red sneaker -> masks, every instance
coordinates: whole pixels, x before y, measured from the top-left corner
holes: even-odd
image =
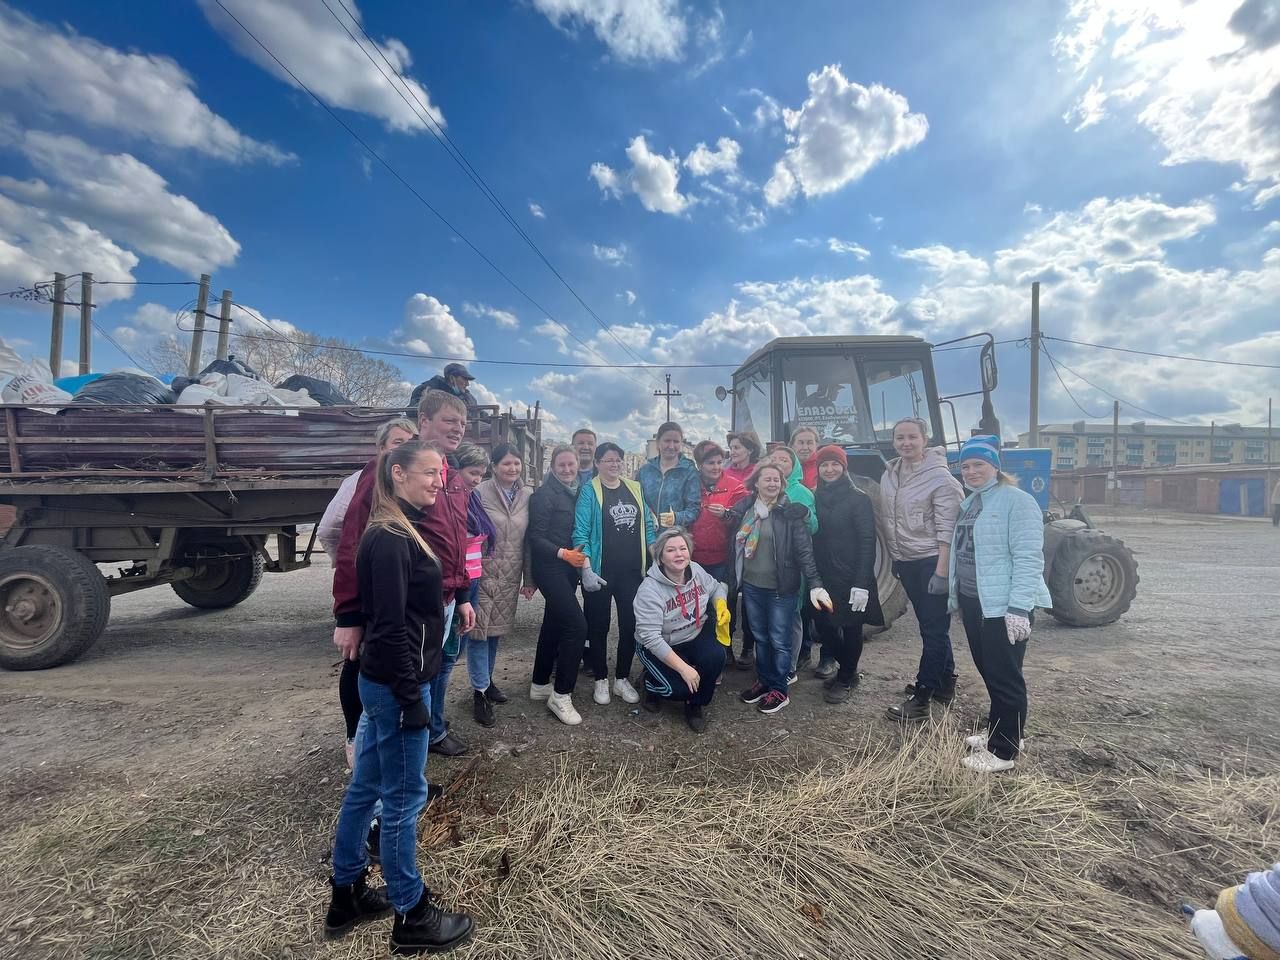
[[[781,710],[789,704],[789,697],[785,694],[779,691],[771,690],[764,696],[757,709],[763,714],[773,714]]]

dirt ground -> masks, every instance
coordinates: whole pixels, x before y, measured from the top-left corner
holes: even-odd
[[[256,594],[236,609],[211,613],[188,608],[166,587],[118,598],[105,636],[80,661],[46,672],[0,674],[0,840],[38,868],[0,868],[0,954],[17,957],[201,956],[193,944],[217,934],[218,956],[379,956],[386,950],[379,938],[328,947],[316,934],[324,899],[328,834],[345,779],[328,599],[329,569],[322,560],[313,570],[267,578]],[[1271,782],[1280,768],[1280,533],[1267,522],[1135,514],[1107,518],[1104,526],[1134,549],[1142,578],[1137,601],[1128,616],[1107,628],[1082,630],[1039,619],[1026,661],[1031,707],[1028,750],[1018,775],[1071,785],[1086,794],[1133,850],[1131,862],[1099,864],[1092,878],[1133,903],[1165,912],[1174,927],[1179,899],[1207,901],[1242,870],[1277,860],[1277,795],[1246,791],[1230,828],[1207,812],[1176,809],[1176,785]],[[862,685],[842,708],[823,704],[819,681],[802,677],[786,711],[765,719],[732,697],[749,676],[729,668],[706,734],[696,738],[672,709],[655,718],[620,702],[595,706],[585,681],[579,684],[580,728],[565,728],[526,696],[540,604],[521,603],[518,630],[503,645],[495,680],[513,696],[488,731],[473,722],[465,666],[455,671],[448,710],[475,759],[431,759],[428,773],[492,812],[513,792],[549,780],[566,762],[605,772],[627,765],[660,777],[675,761],[745,769],[813,765],[871,742],[896,744],[905,734],[883,716],[913,674],[920,645],[911,614],[865,648]],[[201,904],[220,885],[266,882],[298,889],[310,938],[270,946],[236,939],[237,918],[203,916]],[[958,625],[953,631],[962,691],[947,722],[967,729],[985,712],[986,702]],[[184,862],[199,866],[199,890],[170,916],[140,916],[129,905],[184,887]],[[107,889],[97,869],[114,856],[127,881]],[[209,874],[205,845],[218,835],[222,873]],[[154,868],[127,873],[136,840]],[[431,836],[447,846],[468,826],[453,822]],[[119,834],[90,857],[77,857],[75,846]],[[41,896],[16,895],[33,884]]]

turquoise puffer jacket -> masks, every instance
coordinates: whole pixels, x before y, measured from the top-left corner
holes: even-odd
[[[979,599],[985,619],[1004,617],[1010,607],[1027,611],[1052,607],[1052,600],[1043,577],[1043,514],[1034,498],[1015,486],[1002,483],[980,494],[972,493],[964,499],[959,512],[961,516],[975,497],[982,496],[982,511],[974,524],[974,541]],[[955,544],[953,539],[949,570],[949,611],[954,612],[959,609],[957,586]]]

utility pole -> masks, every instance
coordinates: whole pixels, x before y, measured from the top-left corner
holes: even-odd
[[[1029,447],[1034,448],[1039,447],[1038,407],[1039,392],[1040,318],[1039,304],[1040,294],[1040,282],[1032,282],[1030,361],[1030,404]]]
[[[671,388],[671,376],[669,373],[665,375],[666,387],[665,391],[654,391],[654,397],[666,397],[666,421],[671,421],[671,398],[682,396],[680,390]]]
[[[79,371],[81,375],[89,373],[91,364],[92,322],[92,293],[93,281],[92,274],[87,272],[81,274],[81,300],[80,305],[81,319],[79,359]]]
[[[229,330],[231,321],[232,291],[223,289],[221,299],[220,320],[218,336],[216,357],[220,360],[226,360],[228,355]]]
[[[61,273],[55,273],[50,344],[50,355],[49,364],[52,375],[55,380],[61,375],[61,363],[63,352],[64,309],[66,301],[66,276]]]
[[[1272,488],[1272,468],[1274,459],[1272,445],[1273,441],[1272,432],[1272,398],[1268,398],[1267,444],[1267,466],[1266,481],[1264,495],[1264,501],[1270,507],[1269,500]]]
[[[200,280],[188,368],[188,377],[193,378],[199,373],[201,366],[200,362],[202,350],[211,280],[210,274],[202,274]]]
[[[1109,501],[1112,506],[1118,505],[1119,501],[1118,445],[1119,435],[1119,425],[1120,405],[1119,401],[1114,401],[1113,406],[1112,460],[1111,487]]]

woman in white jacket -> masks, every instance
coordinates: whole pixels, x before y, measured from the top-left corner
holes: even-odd
[[[664,698],[684,702],[686,721],[695,732],[702,732],[707,724],[703,710],[711,702],[725,661],[729,619],[727,587],[692,560],[693,538],[681,527],[672,527],[659,534],[652,553],[656,558],[637,592],[633,604],[640,658],[646,670],[644,709],[657,713]]]

